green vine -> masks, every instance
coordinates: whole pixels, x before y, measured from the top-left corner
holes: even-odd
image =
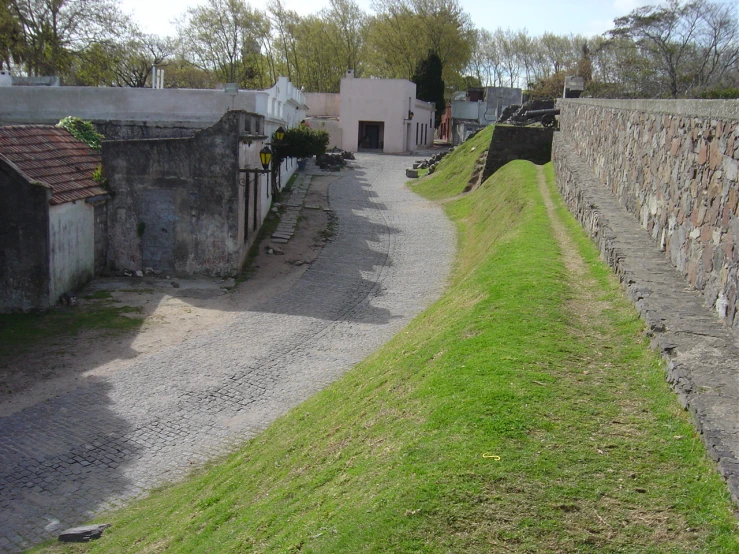
[[[82,119],[78,117],[69,116],[59,121],[57,126],[66,130],[79,140],[85,143],[91,148],[97,151],[101,151],[101,143],[104,138],[104,136],[97,132],[91,122]]]

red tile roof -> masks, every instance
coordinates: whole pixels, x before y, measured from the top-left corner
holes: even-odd
[[[0,157],[14,166],[30,181],[38,181],[50,186],[52,193],[50,203],[54,205],[101,195],[105,195],[109,193],[92,179],[92,173],[102,163],[101,155],[79,140],[64,129],[46,125],[30,125],[26,126],[0,126]]]

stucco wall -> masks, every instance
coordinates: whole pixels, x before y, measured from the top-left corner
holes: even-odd
[[[178,274],[203,274],[228,275],[238,270],[256,233],[244,232],[247,185],[253,186],[253,175],[249,183],[240,184],[239,167],[260,168],[258,151],[262,148],[262,140],[252,140],[250,146],[240,140],[248,120],[259,119],[259,129],[263,129],[263,120],[255,115],[231,110],[216,125],[198,132],[193,138],[122,141],[106,141],[103,145],[103,164],[114,195],[109,211],[109,261],[113,269],[142,269],[149,267]],[[257,194],[259,209],[257,216],[260,224],[266,214],[262,199],[267,178],[262,176]],[[254,205],[253,187],[248,192],[250,211]]]
[[[0,196],[4,199],[0,203],[0,311],[25,310],[49,307],[49,245],[48,241],[50,188],[40,184],[30,184],[12,167],[0,160]]]
[[[560,127],[579,155],[649,234],[691,285],[704,293],[706,300],[729,325],[737,326],[737,294],[739,262],[739,185],[737,178],[739,167],[739,101],[626,101],[581,99],[560,101]]]
[[[359,121],[384,122],[384,153],[401,153],[414,147],[407,138],[413,133],[407,112],[413,111],[416,97],[416,84],[403,79],[359,79],[350,77],[341,79],[340,106],[340,122],[342,129],[343,149],[354,152],[358,150]]]
[[[328,117],[309,117],[307,120],[308,125],[314,129],[327,131],[329,134],[329,142],[328,147],[331,148],[335,147],[342,148],[343,142],[343,133],[340,122],[338,117],[326,118]]]
[[[93,277],[95,260],[94,229],[94,207],[82,201],[76,201],[49,207],[49,236],[50,240],[49,255],[49,287],[50,303],[56,303],[62,294],[78,289]]]
[[[411,127],[411,139],[414,147],[427,147],[433,145],[435,125],[435,104],[416,99],[413,107],[414,115]],[[416,140],[416,127],[415,123],[419,125],[419,129],[418,140]],[[421,127],[425,127],[425,133],[421,135]]]
[[[340,113],[340,94],[336,93],[305,93],[306,103],[308,107],[307,116],[312,117],[326,116],[339,117]]]
[[[161,89],[106,87],[6,87],[0,95],[0,124],[54,124],[64,117],[71,115],[90,120],[103,120],[149,122],[201,122],[201,128],[215,123],[228,110],[256,111],[256,96],[254,91],[241,91],[233,96],[221,90]]]

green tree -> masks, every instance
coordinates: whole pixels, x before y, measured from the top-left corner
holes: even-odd
[[[614,38],[625,38],[633,41],[640,53],[651,63],[669,95],[674,98],[688,93],[691,88],[704,86],[721,81],[724,75],[739,62],[739,34],[736,17],[736,7],[729,4],[714,3],[704,0],[682,3],[677,0],[670,0],[663,5],[640,7],[625,16],[615,20],[615,29],[609,34]]]
[[[412,78],[418,62],[426,58],[429,52],[436,54],[442,63],[444,79],[452,80],[465,69],[470,60],[475,34],[470,17],[462,8],[457,0],[376,0],[373,6],[377,14],[370,19],[368,38],[371,48],[372,66],[378,76]]]
[[[438,55],[430,51],[428,57],[418,63],[414,74],[411,80],[417,85],[416,94],[418,99],[435,103],[435,126],[439,125],[442,116],[445,110],[445,86],[442,77],[442,64]]]
[[[22,55],[23,67],[30,75],[49,75],[64,76],[72,66],[76,54],[90,44],[110,39],[125,22],[125,18],[113,0],[8,0],[7,9],[16,21],[22,35]]]
[[[259,72],[262,66],[262,42],[270,31],[269,21],[265,14],[248,6],[240,0],[208,0],[205,4],[188,9],[186,18],[179,28],[182,53],[195,66],[212,73],[219,81],[237,83],[240,87],[247,88],[255,83],[262,83]]]
[[[23,30],[17,18],[11,10],[10,0],[0,0],[0,62],[4,62],[7,67],[11,67],[11,63],[20,63],[24,57],[24,51]]]

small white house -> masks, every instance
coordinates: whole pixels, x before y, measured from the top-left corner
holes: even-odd
[[[310,93],[305,96],[308,107],[309,123],[311,127],[329,131],[331,145],[335,144],[348,151],[376,151],[388,153],[400,153],[433,145],[435,104],[416,99],[416,85],[405,79],[366,79],[355,78],[352,71],[348,71],[346,77],[341,79],[340,94]]]

